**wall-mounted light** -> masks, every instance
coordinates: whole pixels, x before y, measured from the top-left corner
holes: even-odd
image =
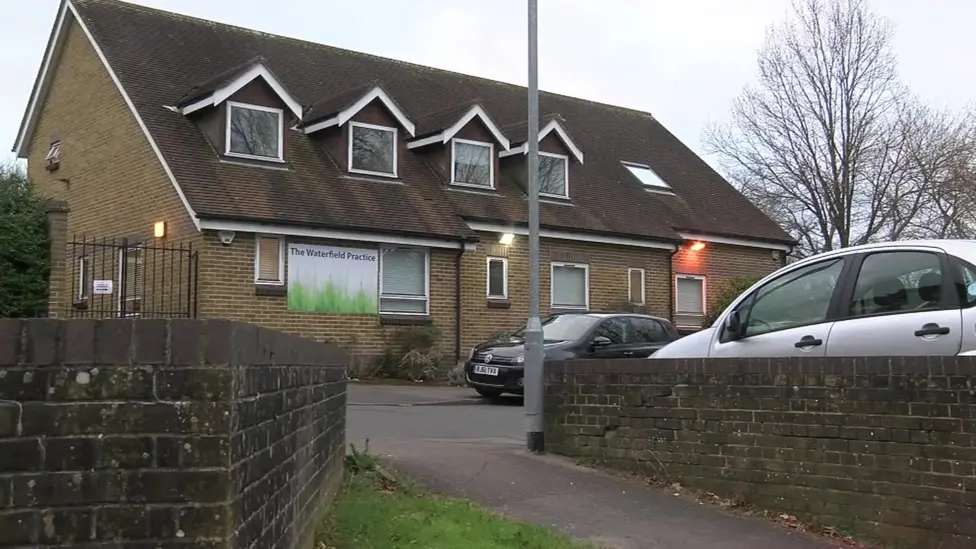
[[[154,223],[153,234],[155,238],[163,238],[166,234],[166,225],[165,221],[158,221]]]
[[[705,243],[701,241],[696,241],[690,246],[690,250],[693,251],[699,251],[705,248]]]
[[[498,242],[503,245],[510,245],[513,243],[515,235],[512,233],[503,233]]]

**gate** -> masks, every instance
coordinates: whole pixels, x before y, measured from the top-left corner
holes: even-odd
[[[74,239],[68,243],[65,258],[71,295],[67,316],[73,318],[114,318],[127,317],[150,318],[195,318],[197,313],[197,286],[198,254],[189,243],[172,244],[149,242],[132,242],[125,238],[97,239]]]

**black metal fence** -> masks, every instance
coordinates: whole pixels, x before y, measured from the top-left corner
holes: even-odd
[[[83,238],[69,241],[66,252],[66,264],[71,294],[68,316],[76,318],[107,318],[128,317],[151,318],[194,318],[197,312],[197,286],[198,252],[189,244],[173,244],[150,242],[134,242],[124,238],[91,239]]]

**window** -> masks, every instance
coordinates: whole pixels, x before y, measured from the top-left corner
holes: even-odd
[[[641,268],[630,268],[628,271],[628,291],[630,303],[638,305],[645,305],[645,270]]]
[[[976,266],[957,258],[952,258],[955,270],[957,271],[956,286],[957,292],[962,308],[967,308],[976,306]]]
[[[453,161],[452,184],[480,187],[493,188],[494,184],[493,180],[494,164],[493,160],[494,154],[493,144],[457,139],[453,139]]]
[[[675,325],[685,327],[701,327],[705,311],[705,278],[701,276],[689,275],[676,275],[676,288]]]
[[[428,314],[428,254],[426,250],[402,248],[381,249],[380,272],[380,299],[379,312],[391,314]]]
[[[256,238],[255,267],[255,283],[265,285],[283,285],[285,281],[285,238],[277,236],[259,235]]]
[[[943,273],[939,256],[933,253],[917,251],[899,251],[874,253],[866,256],[860,268],[848,313],[852,317],[880,314],[937,309],[945,307],[942,292]]]
[[[88,257],[80,257],[78,261],[78,299],[83,300],[88,299],[92,288],[90,261]]]
[[[633,331],[633,327],[626,317],[614,317],[602,321],[594,332],[593,337],[605,337],[610,340],[611,344],[616,345],[630,344],[634,342]]]
[[[282,160],[283,140],[283,111],[279,109],[231,102],[227,102],[228,112],[226,134],[226,154],[230,156],[268,160]]]
[[[568,197],[568,172],[567,167],[568,161],[568,157],[556,154],[540,152],[538,157],[539,163],[539,189],[541,195],[560,197]]]
[[[749,302],[739,309],[740,321],[744,323],[744,336],[751,336],[825,321],[833,293],[844,266],[844,258],[839,258],[805,266],[778,277],[758,289]]]
[[[551,263],[551,308],[556,309],[587,309],[589,305],[589,266],[584,264],[560,263]]]
[[[634,328],[634,338],[636,343],[656,343],[667,342],[671,339],[667,330],[661,323],[653,319],[633,317],[629,319]]]
[[[141,312],[142,298],[145,292],[144,252],[142,248],[134,247],[119,251],[119,278],[120,282],[119,297],[119,316],[137,316]]]
[[[628,162],[622,162],[625,168],[634,176],[646,187],[670,191],[671,187],[665,182],[647,165]]]
[[[487,257],[487,298],[503,299],[507,298],[507,258]]]
[[[350,122],[349,157],[349,172],[374,175],[397,176],[397,149],[396,145],[397,129],[355,122]]]

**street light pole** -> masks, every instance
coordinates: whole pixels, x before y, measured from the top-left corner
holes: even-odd
[[[543,409],[543,331],[539,313],[539,216],[538,141],[539,125],[538,85],[538,0],[528,0],[528,124],[527,133],[528,155],[528,201],[530,300],[529,316],[525,333],[524,392],[524,407],[527,423],[527,451],[540,454],[545,452]]]

